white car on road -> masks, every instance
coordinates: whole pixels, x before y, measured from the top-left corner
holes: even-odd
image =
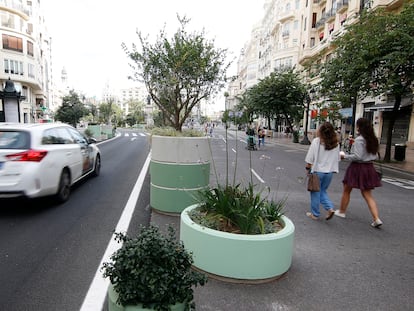
[[[9,123],[0,123],[0,198],[6,198],[23,197],[32,198],[44,196],[54,196],[58,202],[64,202],[69,198],[71,186],[88,175],[98,176],[101,168],[101,154],[93,139],[88,139],[70,125],[56,123],[39,123],[31,124]]]

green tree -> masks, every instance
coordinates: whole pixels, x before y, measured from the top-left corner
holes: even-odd
[[[363,12],[357,22],[347,27],[345,34],[333,42],[337,46],[336,53],[336,60],[327,64],[323,78],[328,78],[325,86],[330,83],[338,88],[336,93],[333,86],[330,90],[338,96],[340,92],[347,94],[348,98],[356,101],[357,97],[363,98],[368,95],[375,96],[386,94],[395,100],[388,128],[384,161],[390,161],[393,128],[401,105],[402,98],[413,93],[412,86],[414,75],[414,3],[405,5],[401,13],[390,12],[383,9],[378,9],[374,11]],[[345,64],[339,65],[342,60]]]
[[[81,101],[79,96],[74,90],[70,90],[69,95],[64,96],[62,99],[62,104],[57,110],[55,115],[55,119],[62,122],[70,124],[75,127],[81,118],[89,113],[88,109],[84,105]]]
[[[227,50],[218,49],[214,48],[214,41],[206,40],[204,31],[190,33],[185,29],[190,19],[178,17],[180,27],[170,40],[168,39],[165,30],[161,30],[156,42],[152,44],[138,31],[138,35],[141,47],[140,52],[134,44],[131,51],[123,44],[128,56],[133,62],[134,74],[132,79],[144,82],[151,98],[161,111],[166,122],[181,132],[182,126],[194,107],[202,101],[217,93],[223,88],[226,81],[226,71],[231,63],[226,64],[226,56]]]
[[[272,73],[263,79],[257,84],[248,90],[249,105],[254,108],[256,112],[261,114],[268,118],[270,125],[270,119],[276,116],[283,116],[290,128],[302,119],[304,108],[304,102],[306,94],[306,87],[301,81],[299,74],[292,69],[282,71],[277,71]]]
[[[102,122],[108,124],[108,125],[112,123],[114,115],[117,112],[116,107],[120,108],[116,105],[115,100],[114,98],[109,98],[107,102],[104,102],[99,105],[99,116],[100,122]]]

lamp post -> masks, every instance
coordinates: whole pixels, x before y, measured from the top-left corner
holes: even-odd
[[[25,96],[21,96],[21,92],[18,92],[15,87],[14,82],[9,79],[6,82],[3,91],[0,91],[0,99],[2,100],[0,114],[0,122],[16,122],[20,123],[20,100],[25,99]]]
[[[310,94],[306,94],[306,107],[305,124],[304,135],[303,139],[300,143],[300,144],[305,145],[309,145],[310,143],[309,139],[308,138],[308,126],[309,112],[309,108],[311,100],[311,99],[309,95]]]

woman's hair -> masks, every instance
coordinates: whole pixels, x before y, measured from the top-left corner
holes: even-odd
[[[318,133],[319,131],[319,136],[321,140],[324,144],[326,150],[330,150],[336,148],[338,144],[338,139],[337,134],[332,124],[328,122],[324,122],[319,128]]]
[[[368,153],[375,154],[378,152],[379,148],[379,143],[371,123],[368,119],[364,118],[359,118],[357,121],[356,125],[358,129],[361,136],[365,139],[366,143],[366,149]]]

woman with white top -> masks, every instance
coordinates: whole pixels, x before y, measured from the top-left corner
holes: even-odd
[[[334,214],[333,204],[328,195],[327,190],[333,177],[333,173],[338,173],[340,157],[339,152],[339,145],[337,135],[335,130],[331,123],[325,121],[319,128],[317,132],[317,137],[313,139],[305,159],[307,172],[311,171],[317,174],[320,180],[320,192],[311,191],[311,212],[307,212],[306,215],[312,219],[317,220],[320,215],[320,204],[327,211],[326,220],[331,219]]]
[[[378,228],[384,223],[379,218],[377,205],[375,200],[372,195],[372,189],[382,186],[380,178],[377,173],[372,161],[376,160],[379,148],[379,143],[374,131],[371,122],[367,119],[361,118],[357,120],[356,127],[360,135],[355,140],[352,146],[350,154],[342,154],[341,158],[352,161],[348,167],[343,180],[343,193],[342,195],[340,209],[335,211],[335,215],[344,218],[350,199],[350,194],[353,188],[360,189],[361,193],[367,204],[373,219],[371,226]]]

